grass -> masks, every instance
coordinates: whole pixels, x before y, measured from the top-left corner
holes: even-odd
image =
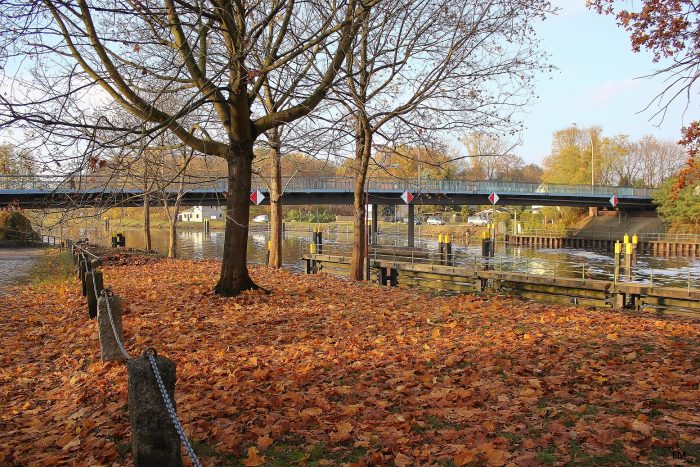
[[[38,257],[35,263],[27,275],[19,281],[20,284],[36,286],[46,286],[59,284],[65,282],[75,274],[75,267],[72,261],[72,256],[70,252],[58,252],[55,250],[46,250],[46,252]]]

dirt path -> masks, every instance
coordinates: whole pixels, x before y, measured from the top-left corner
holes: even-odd
[[[9,247],[5,248],[0,248],[0,295],[6,286],[15,284],[30,271],[35,262],[44,250],[40,248],[20,248]]]

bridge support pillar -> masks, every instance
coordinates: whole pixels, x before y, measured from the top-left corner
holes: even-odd
[[[408,235],[407,243],[409,247],[415,247],[415,235],[414,237],[415,229],[415,207],[413,204],[409,204],[408,207],[407,225],[408,231],[407,235]]]
[[[374,244],[378,244],[378,204],[372,204],[371,231],[370,243]]]

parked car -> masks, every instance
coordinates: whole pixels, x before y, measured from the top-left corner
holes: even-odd
[[[476,226],[486,226],[489,222],[490,221],[486,218],[481,216],[469,216],[467,220],[467,224],[469,225]]]
[[[445,225],[444,219],[443,221],[442,219],[435,217],[429,217],[426,222],[427,224],[432,225]]]
[[[421,225],[421,222],[419,218],[415,217],[414,218],[414,224],[417,225]],[[408,218],[404,217],[406,218],[403,218],[403,222],[404,224],[408,224]]]
[[[269,221],[269,219],[267,215],[258,215],[253,219],[253,223],[268,223]]]

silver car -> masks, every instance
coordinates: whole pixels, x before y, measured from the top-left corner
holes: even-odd
[[[467,220],[467,224],[469,225],[476,226],[484,226],[488,225],[489,221],[487,218],[480,216],[469,216]]]

